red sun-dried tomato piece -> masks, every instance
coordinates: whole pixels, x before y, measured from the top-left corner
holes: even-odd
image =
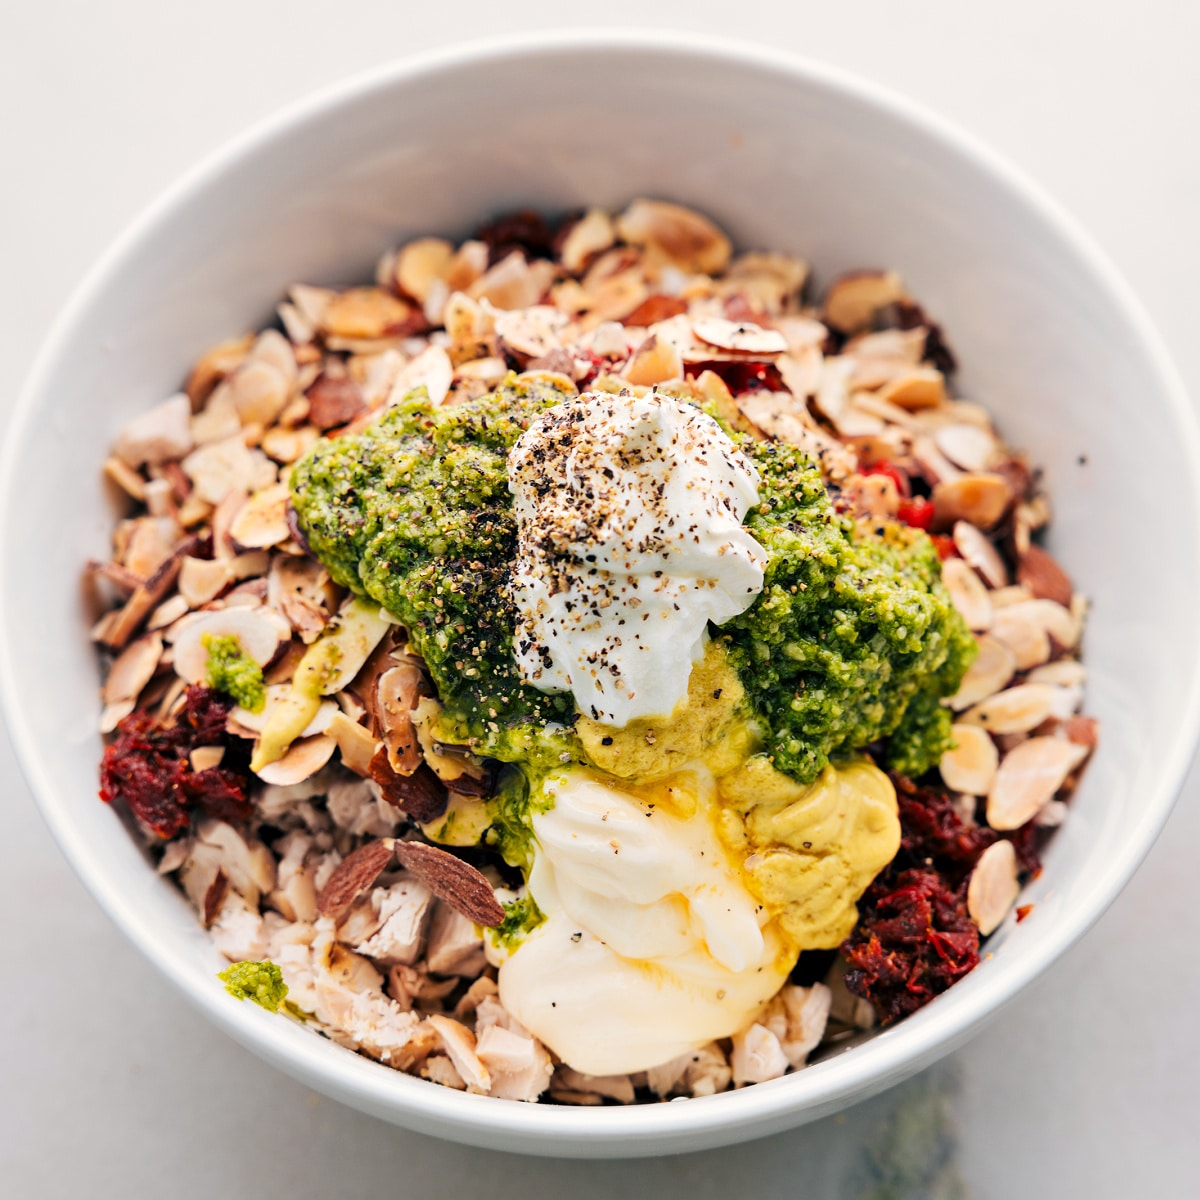
[[[861,469],[862,475],[880,475],[892,479],[901,498],[906,499],[911,496],[911,486],[908,474],[887,460],[879,460]]]
[[[901,522],[912,527],[927,531],[931,528],[934,516],[934,507],[931,501],[924,498],[915,498],[902,500],[898,507],[897,516]]]

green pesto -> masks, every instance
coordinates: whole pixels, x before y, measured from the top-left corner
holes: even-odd
[[[234,635],[217,636],[212,634],[203,634],[201,641],[207,652],[207,679],[211,687],[226,694],[240,706],[250,712],[260,712],[265,704],[265,687],[261,667],[244,654],[240,643]]]
[[[506,474],[506,455],[534,416],[571,394],[548,380],[527,381],[510,377],[495,393],[472,403],[432,409],[420,390],[360,434],[319,442],[291,473],[292,503],[308,543],[338,583],[372,597],[400,619],[434,679],[448,723],[458,728],[480,752],[507,761],[524,761],[537,746],[547,724],[571,725],[575,713],[569,695],[550,695],[522,683],[511,648],[515,619],[505,580],[516,548],[516,528]]]
[[[504,904],[505,915],[500,925],[488,931],[488,935],[494,944],[511,951],[534,929],[545,920],[545,916],[531,896],[526,895],[516,900]]]
[[[278,1012],[281,1004],[287,1006],[288,986],[284,983],[280,967],[271,961],[241,961],[232,965],[217,975],[231,995],[240,1000],[250,1000],[272,1013]]]
[[[931,540],[922,532],[891,521],[865,527],[836,512],[817,470],[799,449],[780,443],[757,443],[741,437],[738,442],[760,471],[760,504],[746,515],[745,525],[768,553],[763,592],[754,604],[721,629],[764,734],[765,748],[777,769],[801,782],[812,782],[831,758],[842,758],[880,739],[893,739],[884,755],[887,764],[915,777],[935,765],[950,740],[950,716],[938,700],[955,692],[975,653],[975,642],[941,582],[940,563]]]
[[[531,819],[536,813],[548,811],[553,805],[542,786],[547,769],[542,759],[536,758],[519,770],[506,770],[499,779],[495,794],[487,803],[491,823],[484,837],[485,843],[495,848],[509,865],[528,871],[532,864],[534,847]]]
[[[292,502],[305,537],[337,581],[376,600],[400,618],[427,664],[445,708],[445,725],[482,753],[523,766],[534,782],[552,766],[584,757],[570,727],[575,715],[571,696],[542,693],[521,682],[512,654],[514,615],[506,587],[517,535],[505,465],[508,451],[536,414],[567,396],[560,386],[510,377],[495,393],[471,403],[435,409],[418,392],[360,434],[318,443],[291,473]],[[974,642],[941,583],[939,558],[926,534],[890,522],[864,531],[835,510],[817,469],[797,448],[734,436],[761,474],[760,502],[744,522],[769,555],[763,593],[748,610],[721,629],[776,768],[802,782],[813,781],[828,761],[890,737],[889,762],[917,776],[936,763],[949,739],[949,717],[937,700],[954,692],[974,653]],[[527,858],[529,797],[542,794],[535,783],[531,790],[515,787],[495,800],[491,839],[511,863]]]

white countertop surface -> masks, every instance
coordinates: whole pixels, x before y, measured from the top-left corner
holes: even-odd
[[[0,994],[0,1194],[16,1197],[143,1197],[474,1196],[601,1196],[916,1197],[1186,1197],[1200,1195],[1200,1022],[1191,1023],[1200,993],[1200,961],[1181,913],[1196,900],[1194,837],[1200,841],[1200,775],[1193,772],[1170,824],[1132,885],[1082,943],[963,1050],[909,1084],[825,1122],[735,1149],[632,1163],[559,1163],[465,1149],[398,1130],[324,1099],[259,1062],[204,1023],[112,926],[78,884],[46,832],[5,740],[0,740],[6,835],[0,845],[0,899],[14,920]],[[308,0],[210,0],[188,5],[139,0],[9,0],[0,13],[0,345],[8,382],[0,392],[2,418],[50,321],[90,263],[135,213],[200,156],[282,104],[363,68],[460,38],[570,24],[677,26],[770,43],[851,69],[921,101],[993,144],[1060,199],[1108,250],[1158,322],[1190,386],[1200,396],[1200,340],[1194,337],[1200,257],[1199,6],[1190,0],[1009,0],[1004,5],[945,0],[859,0],[848,4],[742,0],[737,5],[611,0],[597,11],[543,0],[415,6],[396,0],[336,5]],[[940,1104],[940,1136],[923,1141],[910,1186],[883,1190],[871,1153]]]

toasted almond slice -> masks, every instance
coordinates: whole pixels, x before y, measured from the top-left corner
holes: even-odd
[[[751,322],[738,322],[712,317],[693,321],[691,326],[696,338],[708,345],[734,353],[769,356],[786,352],[788,348],[787,340],[782,334],[774,330],[769,330]]]
[[[1070,611],[1054,601],[1046,599],[1033,599],[1012,605],[1005,612],[1039,625],[1058,647],[1067,650],[1075,649],[1082,632],[1082,625]]]
[[[237,369],[246,358],[254,339],[253,334],[246,335],[219,343],[210,348],[194,365],[188,379],[185,390],[193,405],[199,405],[205,400],[222,379]]]
[[[225,754],[225,748],[221,746],[201,746],[192,750],[189,755],[189,762],[194,772],[200,772],[220,766]]]
[[[1038,667],[1030,672],[1025,681],[1032,683],[1042,683],[1067,688],[1082,688],[1086,681],[1086,669],[1082,663],[1069,659],[1062,659]]]
[[[268,602],[284,615],[294,630],[306,644],[311,643],[323,630],[328,623],[334,603],[335,591],[327,570],[314,560],[288,555],[277,554],[272,558],[268,580]]]
[[[820,348],[816,346],[793,348],[777,360],[776,366],[787,389],[795,395],[806,399],[811,396],[815,396],[822,382],[824,360]]]
[[[290,340],[294,343],[300,345],[311,343],[316,335],[317,329],[315,325],[308,320],[294,304],[287,302],[281,302],[277,307],[277,314]]]
[[[1009,647],[1013,653],[1019,670],[1028,670],[1044,663],[1050,658],[1050,640],[1044,625],[1029,609],[1028,603],[997,609],[991,624],[991,635]]]
[[[370,778],[370,764],[381,745],[367,728],[339,711],[332,717],[326,732],[337,741],[343,766],[364,778]]]
[[[964,474],[957,479],[936,484],[932,493],[935,527],[949,528],[959,521],[966,521],[982,530],[989,529],[997,523],[1011,500],[1012,494],[1005,480],[999,475],[983,473]]]
[[[957,712],[966,709],[999,692],[1012,677],[1016,669],[1015,659],[1009,647],[986,635],[977,637],[978,655],[964,677],[958,692],[949,701],[950,707]]]
[[[962,715],[961,722],[977,725],[993,734],[1025,733],[1037,727],[1050,716],[1057,697],[1058,689],[1042,684],[1020,684],[995,694],[975,705]]]
[[[978,571],[992,588],[1003,588],[1008,582],[1008,571],[994,545],[984,532],[968,521],[960,520],[954,524],[952,534],[955,547],[965,560]]]
[[[592,208],[572,226],[563,241],[560,257],[563,266],[569,271],[577,274],[583,271],[593,258],[614,245],[616,233],[611,217],[602,209]]]
[[[317,429],[324,431],[346,424],[362,413],[367,406],[363,390],[355,380],[347,377],[338,377],[322,372],[312,383],[305,394],[308,404],[306,416]]]
[[[685,369],[678,349],[667,341],[662,341],[652,333],[636,350],[621,373],[634,386],[652,386],[669,380],[682,378]]]
[[[987,630],[992,622],[992,605],[987,589],[972,567],[963,558],[949,558],[942,565],[942,577],[954,605],[970,629],[977,631]]]
[[[893,272],[865,270],[845,274],[832,282],[826,295],[823,316],[825,323],[843,333],[854,333],[868,327],[878,311],[904,298],[905,293],[899,276]]]
[[[424,387],[431,405],[436,406],[443,403],[453,382],[454,368],[449,355],[441,346],[431,345],[406,364],[397,374],[387,401],[388,406],[398,404],[419,388]]]
[[[175,595],[161,604],[151,613],[146,625],[147,631],[164,629],[186,614],[189,610],[189,603],[183,595]]]
[[[680,205],[651,199],[640,198],[633,201],[616,220],[617,233],[630,245],[655,248],[682,270],[713,275],[722,272],[729,263],[732,251],[731,242],[710,220],[696,212]]]
[[[515,250],[490,268],[467,289],[467,294],[477,300],[486,300],[496,308],[508,310],[529,308],[539,303],[553,281],[555,267],[544,260],[527,261],[521,252]]]
[[[232,636],[237,639],[243,653],[260,666],[264,666],[272,660],[283,643],[290,638],[291,630],[285,621],[271,610],[263,607],[253,609],[237,607],[198,613],[178,623],[168,636],[174,647],[174,668],[181,678],[191,683],[202,682],[207,678],[208,649],[203,642],[204,635],[218,637]]]
[[[411,326],[414,310],[392,294],[379,288],[361,287],[347,290],[330,298],[325,308],[321,323],[325,331],[336,338],[359,340],[381,339]]]
[[[853,364],[847,358],[833,357],[823,359],[821,377],[815,393],[815,403],[820,410],[830,421],[837,422],[842,415],[849,401],[849,379]]]
[[[240,510],[230,525],[230,538],[237,547],[248,550],[276,546],[287,540],[290,535],[287,513],[289,490],[286,484],[275,484],[253,494],[248,501]]]
[[[604,278],[588,289],[589,303],[587,315],[582,324],[587,328],[594,328],[606,322],[622,321],[645,301],[650,293],[640,271],[626,271],[614,276]]]
[[[275,482],[278,474],[274,465],[261,451],[247,448],[240,435],[204,445],[187,456],[181,464],[184,471],[192,481],[200,498],[213,504],[218,504],[231,492],[239,491],[254,492]]]
[[[967,471],[982,472],[986,469],[996,449],[996,438],[987,430],[972,424],[961,423],[942,426],[934,434],[935,443],[950,461]]]
[[[1051,800],[1070,774],[1088,755],[1089,749],[1066,739],[1050,736],[1030,738],[1015,747],[1003,758],[987,802],[987,821],[992,828],[1003,831],[1017,829],[1031,819]]]
[[[145,497],[146,480],[139,472],[128,465],[125,461],[113,455],[106,459],[103,468],[104,474],[120,487],[125,493],[135,500],[142,501]]]
[[[158,463],[182,457],[190,451],[193,445],[191,429],[191,404],[187,395],[181,392],[176,394],[135,418],[124,427],[113,444],[113,453],[132,469],[147,463]]]
[[[266,426],[274,423],[287,403],[289,395],[289,381],[282,371],[272,363],[261,359],[251,359],[226,382],[230,397],[243,427],[252,423]]]
[[[426,688],[424,675],[417,661],[411,658],[407,658],[380,676],[377,684],[378,712],[381,727],[380,732],[387,749],[389,761],[393,770],[402,775],[412,775],[423,762],[422,750],[413,721],[413,710]]]
[[[958,722],[952,726],[952,734],[957,745],[943,754],[939,767],[943,780],[952,790],[974,796],[988,795],[1000,760],[994,741],[982,727]]]
[[[198,539],[193,536],[185,539],[145,582],[138,585],[122,609],[114,614],[107,614],[103,622],[103,629],[98,628],[91,633],[94,639],[114,650],[122,650],[139,626],[164,599],[175,583],[182,560],[198,545]]]
[[[940,406],[947,398],[945,379],[941,372],[931,367],[917,367],[908,370],[886,383],[879,391],[879,397],[906,411],[915,412]]]
[[[920,434],[913,439],[912,455],[917,465],[928,482],[933,485],[951,482],[961,477],[963,472],[944,456],[931,436]]]
[[[302,284],[296,284],[289,289],[289,297],[306,321],[316,328],[324,328],[327,310],[337,294],[331,289]]]
[[[529,308],[501,312],[496,315],[494,325],[496,334],[509,349],[517,354],[532,358],[540,357],[562,347],[562,334],[568,323],[568,318],[552,306],[536,305]]]
[[[425,304],[431,287],[435,281],[440,281],[448,270],[455,251],[451,243],[440,238],[422,237],[408,243],[399,250],[394,259],[392,274],[399,289],[421,305]]]
[[[163,638],[159,632],[151,632],[129,644],[113,663],[107,676],[103,690],[103,700],[106,705],[111,705],[124,701],[134,701],[153,676],[163,652]]]
[[[182,560],[178,582],[179,593],[189,608],[198,608],[211,601],[233,582],[232,559],[203,560],[188,556]]]
[[[1012,842],[1002,839],[987,847],[978,860],[969,879],[967,894],[967,911],[982,936],[990,935],[1003,921],[1016,901],[1020,889],[1016,855]]]
[[[303,426],[293,429],[276,427],[266,431],[261,442],[261,449],[278,463],[286,464],[294,462],[303,456],[320,437],[319,430],[311,426]]]
[[[260,768],[256,773],[265,783],[282,786],[292,786],[312,777],[330,760],[337,744],[334,738],[321,734],[295,741],[281,758]]]

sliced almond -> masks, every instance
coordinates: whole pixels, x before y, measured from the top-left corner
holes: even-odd
[[[243,549],[260,549],[278,545],[288,540],[290,533],[287,512],[289,490],[286,484],[275,484],[253,494],[241,509],[230,525],[230,538],[235,545]]]
[[[336,740],[343,766],[364,778],[369,778],[371,761],[380,748],[380,744],[367,728],[338,711],[331,719],[326,732]]]
[[[634,386],[653,386],[671,379],[682,378],[684,371],[683,361],[677,347],[660,339],[652,333],[636,350],[621,373]]]
[[[224,757],[225,751],[224,746],[201,746],[192,750],[189,755],[189,763],[193,771],[198,773],[219,767]]]
[[[977,725],[994,735],[1005,734],[1026,733],[1037,727],[1051,715],[1058,689],[1042,684],[1020,684],[993,695],[970,708],[960,718],[962,722]]]
[[[255,713],[238,706],[232,710],[230,716],[246,733],[254,734],[261,733],[275,707],[284,702],[290,689],[285,682],[266,687],[264,706]],[[314,716],[299,734],[299,738],[312,738],[327,731],[334,717],[339,711],[337,704],[331,700],[322,700]]]
[[[449,268],[455,252],[450,242],[438,238],[424,237],[408,243],[397,253],[394,263],[394,278],[399,289],[421,305],[425,304],[431,285],[443,278]]]
[[[992,605],[987,589],[973,568],[963,558],[949,558],[942,565],[942,577],[954,605],[970,629],[977,631],[987,630],[992,622]]]
[[[1003,588],[1008,582],[1008,573],[1003,561],[991,540],[978,528],[969,521],[959,520],[953,526],[952,536],[955,547],[964,559],[981,574],[985,581],[993,588]]]
[[[775,330],[769,330],[750,322],[739,322],[716,318],[706,318],[692,322],[692,330],[697,338],[708,345],[734,353],[753,355],[773,355],[787,352],[788,346],[786,338]]]
[[[1082,632],[1081,622],[1066,608],[1054,601],[1046,599],[1032,599],[1011,605],[1004,610],[1005,616],[1022,620],[1039,627],[1057,647],[1067,650],[1075,649]],[[1036,666],[1040,663],[1032,663],[1028,666]]]
[[[1028,604],[1021,604],[996,610],[990,630],[992,636],[1007,646],[1013,652],[1018,670],[1028,670],[1044,663],[1049,659],[1051,650],[1050,640],[1044,625],[1029,608]]]
[[[243,426],[253,423],[265,426],[273,424],[286,405],[289,397],[290,383],[284,372],[272,362],[256,358],[249,361],[222,385],[229,389],[229,396]]]
[[[568,318],[552,306],[535,305],[529,308],[498,313],[495,318],[494,328],[497,335],[508,349],[526,358],[537,358],[561,348],[563,344],[561,336],[568,323]]]
[[[602,209],[592,208],[571,227],[562,243],[560,261],[567,270],[576,274],[581,273],[594,257],[611,247],[615,241],[616,233],[611,217]]]
[[[1006,481],[999,475],[984,473],[964,474],[955,480],[940,483],[933,489],[934,519],[936,527],[949,528],[959,521],[966,521],[982,530],[989,529],[997,523],[1013,497]]]
[[[271,562],[268,583],[268,602],[284,615],[294,630],[306,644],[311,643],[323,630],[329,621],[334,600],[334,589],[327,570],[314,560],[288,555],[274,555]]]
[[[153,676],[161,658],[163,649],[163,639],[160,633],[152,632],[131,643],[114,661],[109,671],[103,690],[103,700],[106,705],[135,700]]]
[[[985,471],[996,449],[996,440],[990,432],[976,425],[963,423],[942,426],[934,434],[935,443],[950,461],[967,471],[974,472]]]
[[[174,668],[181,678],[190,683],[205,682],[208,672],[208,650],[203,641],[204,636],[236,638],[243,654],[260,666],[264,666],[272,660],[283,643],[290,638],[290,629],[282,618],[267,608],[252,609],[237,607],[198,613],[176,624],[170,635],[173,646]]]
[[[352,339],[379,339],[410,331],[414,324],[414,315],[420,316],[419,312],[390,293],[379,288],[353,288],[329,298],[322,317],[322,325],[327,333],[337,338]]]
[[[947,400],[945,379],[941,372],[931,367],[917,367],[910,369],[890,380],[879,391],[880,398],[906,411],[913,412],[940,406]]]
[[[490,268],[467,289],[467,294],[477,300],[486,300],[499,309],[522,309],[537,305],[549,288],[554,276],[554,266],[543,260],[529,262],[521,252],[515,250]]]
[[[977,862],[969,879],[967,893],[967,911],[982,936],[987,936],[999,927],[1015,903],[1020,891],[1017,858],[1011,841],[1001,839],[986,848]]]
[[[987,802],[987,821],[992,828],[1003,831],[1018,829],[1031,820],[1062,786],[1068,775],[1088,756],[1088,748],[1062,738],[1047,736],[1030,738],[1015,747],[1003,758]]]
[[[256,773],[265,783],[281,786],[292,786],[312,777],[330,760],[337,744],[333,738],[322,734],[296,740],[282,757],[259,769]]]
[[[134,419],[125,426],[113,444],[113,453],[129,467],[136,468],[148,463],[158,463],[182,457],[192,449],[193,441],[191,430],[191,404],[186,393],[177,393]]]
[[[475,1037],[467,1027],[448,1017],[434,1013],[426,1019],[437,1031],[442,1044],[455,1070],[470,1092],[487,1094],[492,1085],[490,1073],[477,1054]]]
[[[179,593],[188,608],[198,608],[211,601],[233,582],[232,559],[203,560],[188,556],[182,560],[178,582]]]
[[[380,730],[392,769],[402,775],[412,775],[423,762],[421,747],[413,722],[413,710],[421,696],[427,691],[424,675],[415,659],[407,658],[380,676],[377,686],[378,708],[381,726]]]
[[[98,641],[114,650],[121,650],[154,609],[164,600],[176,581],[182,560],[198,545],[198,539],[194,536],[188,538],[176,548],[170,557],[159,566],[152,576],[137,586],[127,602],[119,611],[106,615],[103,629],[94,630],[92,636]]]
[[[841,333],[855,333],[870,326],[877,312],[902,299],[905,295],[900,277],[893,272],[871,271],[850,272],[834,280],[827,291],[823,314],[824,322]]]
[[[990,636],[982,635],[977,638],[978,654],[963,679],[958,692],[949,700],[949,706],[956,711],[966,709],[999,692],[1012,677],[1016,669],[1015,658],[1009,648]]]
[[[211,347],[195,364],[189,376],[185,389],[193,405],[199,405],[205,400],[221,380],[234,371],[242,364],[249,352],[254,339],[252,333],[241,337],[228,340]]]
[[[182,463],[183,470],[192,481],[200,498],[212,504],[218,504],[231,492],[239,490],[254,492],[275,482],[277,473],[274,465],[261,451],[249,449],[239,435],[224,440],[207,444],[189,454]]]
[[[181,595],[176,595],[159,605],[151,614],[146,625],[147,631],[159,629],[164,629],[186,614],[190,608],[186,599]]]
[[[319,431],[310,425],[292,429],[275,427],[266,431],[261,442],[261,449],[277,462],[284,464],[293,463],[303,456],[320,437]]]
[[[992,739],[984,729],[976,725],[957,723],[951,727],[956,746],[944,753],[938,766],[945,784],[952,790],[974,796],[987,795],[994,779],[999,761],[998,751]]]
[[[707,218],[692,210],[674,203],[642,198],[633,201],[616,220],[617,232],[623,240],[634,246],[653,247],[682,270],[713,275],[723,271],[730,261],[732,249],[729,239]]]
[[[1069,688],[1082,688],[1086,681],[1086,669],[1082,663],[1069,659],[1061,660],[1043,665],[1031,671],[1027,677],[1027,682],[1045,684]]]
[[[396,377],[387,401],[388,406],[398,404],[419,388],[425,388],[430,405],[437,406],[443,403],[453,382],[454,366],[448,353],[443,347],[434,345],[424,350],[402,368]]]

